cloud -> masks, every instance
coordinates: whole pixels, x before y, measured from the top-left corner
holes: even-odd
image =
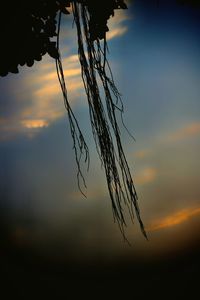
[[[46,67],[44,67],[37,73],[39,73],[37,77],[34,77],[34,80],[36,87],[33,92],[34,97],[37,101],[35,102],[42,101],[43,105],[47,108],[48,114],[48,119],[54,119],[55,115],[50,115],[50,108],[52,108],[51,112],[55,112],[56,104],[58,100],[58,96],[62,95],[60,86],[58,80],[56,69],[54,64],[47,62],[46,63]],[[64,75],[66,79],[66,83],[69,96],[73,103],[76,101],[74,96],[77,91],[83,89],[83,84],[81,78],[81,71],[77,55],[71,55],[63,59],[63,65]],[[58,116],[64,115],[65,111],[62,106],[62,113],[56,115]],[[59,109],[61,113],[61,107],[57,104],[57,110]],[[43,107],[43,111],[45,115],[45,110]]]
[[[134,181],[137,184],[142,185],[152,182],[156,179],[157,175],[157,169],[149,167],[150,168],[145,168],[136,175]]]
[[[21,122],[22,126],[29,129],[30,128],[39,128],[48,127],[48,122],[45,120],[22,120]]]
[[[134,157],[141,159],[143,159],[149,156],[150,152],[150,150],[140,150],[134,153]]]
[[[111,40],[112,39],[123,35],[127,32],[128,28],[129,27],[123,24],[123,23],[128,20],[130,19],[130,15],[129,15],[127,10],[115,10],[115,14],[113,18],[111,17],[108,21],[109,32],[108,32],[106,36],[107,36],[107,40]]]
[[[196,207],[198,208],[189,208],[181,210],[161,219],[152,222],[152,223],[147,230],[148,231],[154,231],[163,229],[175,226],[181,224],[185,222],[191,218],[196,216],[200,214],[200,207]]]
[[[19,134],[19,133],[24,134],[29,138],[33,138],[41,129],[45,129],[49,126],[49,122],[47,120],[41,119],[22,119],[22,120],[15,118],[17,119],[7,118],[0,118],[0,140],[1,142],[11,140],[16,138]]]
[[[174,142],[179,141],[193,137],[199,136],[200,134],[200,122],[194,122],[184,126],[184,127],[177,130],[168,136],[168,140]]]
[[[74,55],[70,55],[67,59],[68,62],[71,63],[78,63],[79,59],[77,54],[72,54]]]
[[[0,120],[1,127],[0,128],[1,141],[11,139],[22,133],[32,137],[36,133],[45,128],[66,114],[66,110],[64,106],[61,89],[59,83],[54,62],[49,57],[44,57],[42,64],[36,64],[31,72],[27,72],[25,76],[22,77],[17,88],[13,89],[13,101],[12,105],[17,108],[10,110],[9,114],[5,118],[3,111]],[[78,99],[83,92],[83,84],[81,78],[81,71],[77,55],[69,55],[68,57],[63,59],[63,66],[70,102],[72,106],[76,104]],[[15,93],[18,87],[20,89],[20,93]]]
[[[49,97],[51,98],[57,96],[59,93],[60,92],[58,84],[53,80],[49,80],[47,84],[45,84],[41,87],[35,91],[34,92],[34,97],[37,99],[41,100],[40,98]],[[50,104],[49,102],[48,104]]]
[[[114,28],[110,31],[107,33],[107,40],[110,40],[116,37],[117,37],[121,36],[127,32],[128,28],[125,26],[121,26],[123,27]]]

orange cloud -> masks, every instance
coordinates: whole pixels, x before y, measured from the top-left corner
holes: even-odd
[[[200,122],[195,122],[190,124],[176,131],[170,135],[169,135],[168,139],[171,141],[177,141],[185,139],[196,136],[200,134]]]
[[[59,86],[56,81],[53,85],[51,81],[51,84],[45,85],[40,88],[34,92],[35,97],[37,98],[37,97],[41,98],[49,96],[55,96],[59,94],[60,90]]]
[[[0,131],[1,135],[0,139],[3,140],[11,139],[22,133],[30,136],[30,130],[33,137],[40,130],[46,127],[51,123],[64,116],[66,112],[63,102],[62,93],[55,68],[55,64],[46,58],[38,67],[37,72],[29,73],[26,78],[24,78],[23,86],[28,87],[24,90],[22,86],[22,92],[16,101],[21,109],[8,118],[0,119],[0,125],[1,123]],[[74,105],[82,92],[84,87],[81,78],[81,71],[77,55],[72,55],[63,59],[63,67],[66,79],[67,89],[69,93],[70,104]],[[27,97],[31,100],[27,101]]]
[[[42,102],[48,104],[49,107],[51,107],[53,103],[54,109],[51,110],[55,112],[55,96],[62,95],[61,89],[58,80],[57,72],[56,72],[54,64],[50,64],[49,61],[45,62],[47,67],[39,69],[39,76],[33,79],[36,86],[38,86],[34,91],[34,96],[35,100],[34,103],[36,103],[42,99]],[[66,83],[68,92],[71,92],[70,98],[75,99],[74,94],[79,90],[83,89],[83,86],[81,78],[81,70],[78,58],[78,55],[71,55],[63,59],[63,66],[64,74],[66,78]]]
[[[18,126],[18,132],[24,128],[32,129],[35,128],[41,129],[48,126],[52,122],[62,117],[66,112],[62,99],[62,94],[54,64],[47,59],[39,66],[36,77],[35,74],[30,74],[29,78],[26,78],[25,80],[30,88],[30,92],[32,95],[33,101],[28,102],[24,102],[25,104],[19,114],[19,115],[14,118],[15,122],[15,127],[19,124],[23,126]],[[80,76],[81,70],[78,61],[78,55],[71,55],[63,60],[63,66],[66,79],[67,77],[66,83],[68,92],[71,92],[69,96],[72,104],[74,103],[78,96],[80,96],[80,92],[83,88],[83,84]],[[21,98],[18,100],[21,101]]]
[[[147,229],[147,231],[154,231],[171,227],[178,225],[182,223],[195,216],[200,214],[200,208],[188,208],[177,212],[162,219],[154,221]]]
[[[79,75],[81,75],[81,68],[79,67],[75,67],[77,68],[64,69],[64,73],[65,77],[73,77]],[[43,74],[42,80],[43,82],[47,81],[49,84],[49,81],[57,82],[58,80],[57,72],[55,71],[53,71],[48,73],[44,75]]]
[[[48,127],[48,122],[45,120],[25,120],[21,121],[22,126],[29,129],[39,128]]]
[[[77,54],[72,54],[74,55],[70,55],[67,59],[68,62],[71,63],[69,62],[74,63],[78,63],[79,59]]]
[[[136,184],[140,184],[141,185],[149,183],[153,181],[154,181],[157,176],[157,170],[154,168],[146,168],[144,169],[137,175],[137,177],[136,175],[134,180]]]

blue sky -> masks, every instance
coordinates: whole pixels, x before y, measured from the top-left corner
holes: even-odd
[[[200,176],[199,150],[200,146],[200,71],[199,12],[193,8],[178,6],[172,1],[160,1],[160,7],[137,1],[128,10],[120,12],[109,23],[110,30],[108,37],[110,53],[108,57],[112,68],[115,80],[123,97],[125,111],[124,115],[125,123],[135,138],[135,143],[122,127],[122,137],[126,152],[138,193],[142,216],[150,238],[150,244],[145,241],[136,222],[134,226],[130,223],[127,229],[127,236],[134,245],[132,249],[124,244],[117,226],[113,221],[110,201],[105,183],[105,177],[96,153],[89,121],[87,104],[80,76],[80,69],[76,54],[76,41],[75,28],[71,28],[71,19],[67,16],[63,21],[63,28],[61,33],[63,61],[70,100],[90,147],[91,162],[89,174],[86,171],[87,199],[83,198],[78,189],[76,179],[76,167],[67,117],[53,62],[48,56],[31,68],[22,67],[18,75],[12,74],[0,80],[1,95],[0,100],[1,111],[0,116],[1,187],[2,213],[8,225],[8,234],[13,243],[23,248],[30,246],[37,252],[56,257],[72,257],[76,260],[91,257],[103,257],[107,259],[114,257],[144,256],[162,254],[181,250],[197,238],[199,228],[200,200],[199,180]],[[81,247],[82,258],[78,255]],[[175,242],[169,245],[171,239]]]

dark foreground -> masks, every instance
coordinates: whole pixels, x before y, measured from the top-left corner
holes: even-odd
[[[1,294],[6,295],[1,299],[102,299],[113,298],[132,299],[199,299],[199,293],[200,289],[199,285],[200,263],[199,255],[200,244],[194,245],[181,254],[165,258],[150,259],[138,261],[134,261],[130,259],[126,261],[116,261],[112,263],[106,263],[103,261],[91,261],[79,263],[64,262],[37,256],[28,252],[19,251],[13,248],[8,247],[4,247],[1,253]]]

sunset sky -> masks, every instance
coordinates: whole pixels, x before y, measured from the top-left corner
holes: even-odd
[[[115,17],[109,21],[108,45],[110,50],[108,57],[116,83],[122,95],[125,110],[124,117],[126,125],[137,141],[133,141],[121,125],[123,143],[138,194],[141,213],[150,241],[143,238],[136,220],[134,226],[129,220],[126,234],[132,246],[124,242],[117,225],[113,221],[111,205],[106,185],[104,172],[100,164],[93,140],[89,119],[87,102],[80,75],[80,68],[77,55],[75,26],[72,29],[72,18],[68,16],[63,18],[61,35],[62,53],[69,98],[89,146],[91,159],[89,172],[85,171],[87,199],[83,197],[77,188],[76,166],[67,116],[56,74],[54,61],[46,56],[31,68],[23,67],[17,75],[12,74],[0,79],[0,164],[1,222],[5,238],[17,249],[65,263],[69,260],[79,263],[100,260],[105,262],[116,261],[152,260],[161,257],[175,256],[199,244],[200,216],[200,100],[200,11],[190,6],[179,6],[173,1],[160,1],[159,7],[153,4],[157,1],[135,1],[134,5],[130,4],[129,9],[117,12]]]

